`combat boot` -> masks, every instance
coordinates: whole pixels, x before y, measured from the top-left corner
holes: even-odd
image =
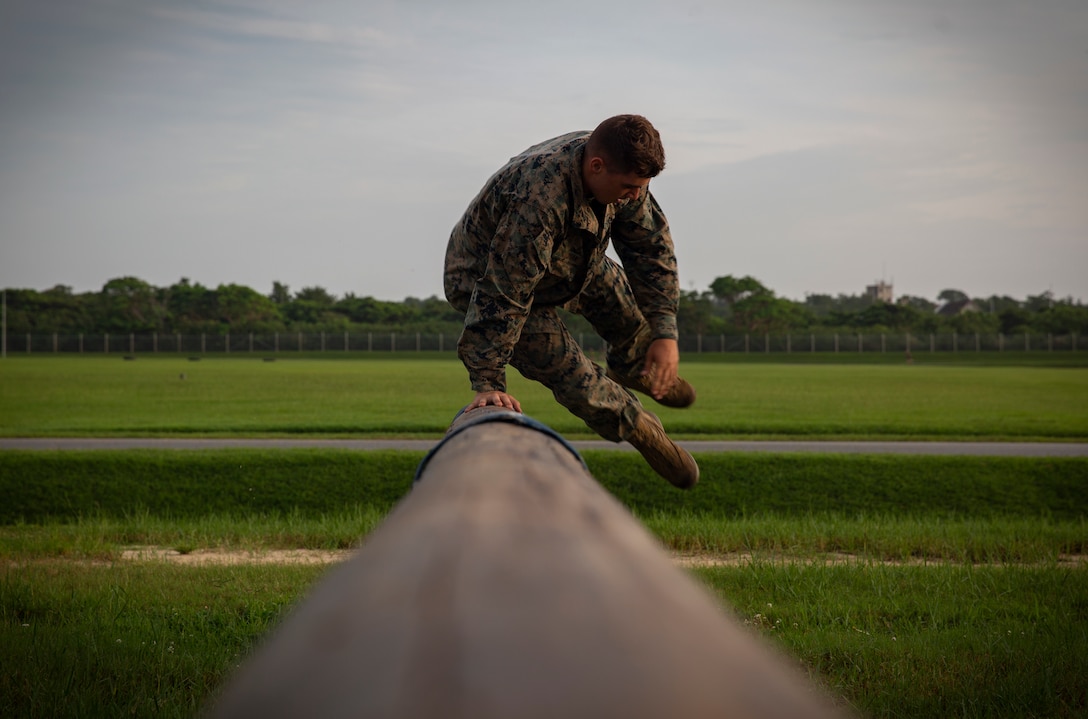
[[[623,386],[640,392],[649,396],[662,405],[673,408],[686,408],[693,404],[696,398],[696,393],[692,385],[680,377],[661,399],[654,398],[651,393],[652,381],[650,376],[635,375],[630,377],[623,377],[609,367],[606,372],[607,377]]]
[[[633,428],[627,434],[624,439],[639,451],[647,462],[656,472],[678,488],[688,489],[696,485],[699,478],[699,467],[692,456],[668,437],[659,419],[651,413],[642,410],[638,415]]]

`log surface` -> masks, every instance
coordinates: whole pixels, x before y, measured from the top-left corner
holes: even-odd
[[[686,717],[832,717],[838,710],[789,662],[727,616],[713,596],[671,561],[657,541],[589,475],[579,457],[560,441],[528,426],[483,420],[450,435],[429,460],[412,490],[352,558],[329,573],[232,681],[214,711],[216,717]]]

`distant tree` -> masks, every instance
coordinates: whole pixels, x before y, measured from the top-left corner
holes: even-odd
[[[945,289],[940,292],[937,297],[938,301],[944,303],[960,302],[970,299],[968,295],[962,291],[957,289]]]
[[[679,299],[679,307],[677,317],[677,321],[681,335],[703,335],[720,333],[722,329],[722,320],[715,315],[712,293],[701,293],[694,291],[681,291]]]
[[[324,288],[317,286],[304,288],[294,295],[294,300],[297,301],[311,302],[321,306],[326,306],[330,307],[336,304],[336,297],[331,294]]]
[[[217,286],[215,292],[216,314],[215,319],[224,325],[225,330],[237,332],[265,332],[283,329],[283,319],[279,307],[269,298],[248,287],[235,284]]]
[[[284,306],[290,302],[291,298],[288,286],[277,281],[274,281],[272,291],[269,296],[273,303],[282,306]]]
[[[938,305],[930,300],[917,296],[903,295],[897,300],[896,304],[906,306],[923,313],[932,313],[937,309]]]
[[[350,321],[361,324],[373,324],[380,325],[389,322],[391,317],[395,316],[396,310],[392,303],[381,301],[369,296],[360,298],[350,293],[337,303],[336,307],[337,311],[347,316]]]
[[[803,328],[808,326],[811,318],[802,305],[789,300],[775,297],[774,293],[769,291],[751,294],[737,301],[733,306],[732,320],[736,327],[746,332],[758,333],[779,332],[795,328]]]
[[[985,298],[977,298],[973,300],[980,310],[993,314],[999,314],[1008,309],[1021,309],[1022,303],[1009,296],[990,295],[992,296]]]
[[[961,334],[967,335],[974,334],[996,334],[1000,327],[1000,320],[998,316],[978,311],[960,313],[944,319],[944,323],[947,328]]]
[[[709,287],[712,295],[730,306],[754,294],[774,294],[755,278],[748,276],[737,278],[731,275],[715,278]]]
[[[1022,334],[1029,331],[1032,320],[1032,315],[1020,306],[1008,307],[1000,311],[996,315],[998,322],[998,331],[1006,335]]]
[[[1047,291],[1037,295],[1029,295],[1023,304],[1024,308],[1033,313],[1037,313],[1042,312],[1052,307],[1054,303],[1053,292]]]
[[[911,330],[920,324],[923,315],[920,311],[906,304],[892,304],[884,302],[876,302],[861,312],[856,314],[853,325],[859,328],[867,328],[887,330]]]
[[[1055,301],[1053,305],[1037,313],[1034,324],[1038,331],[1055,334],[1075,334],[1082,335],[1088,333],[1088,307],[1069,299],[1059,301]]]
[[[849,325],[849,317],[856,313],[864,310],[874,303],[874,299],[867,295],[854,295],[840,294],[834,297],[827,294],[807,294],[803,305],[816,318],[825,320],[824,324],[828,324],[832,326],[844,326]],[[847,318],[845,322],[842,318]]]
[[[129,276],[108,280],[99,294],[98,323],[101,330],[109,332],[142,333],[160,329],[168,315],[168,309],[161,301],[155,289],[145,281]]]
[[[180,332],[217,331],[219,328],[215,318],[216,312],[216,300],[214,292],[198,283],[192,284],[188,278],[182,277],[179,282],[159,292],[168,311],[168,324],[170,330]]]
[[[37,294],[37,306],[34,311],[34,324],[38,332],[78,333],[83,332],[93,332],[95,328],[92,302],[87,295],[75,295],[70,286],[58,285]]]

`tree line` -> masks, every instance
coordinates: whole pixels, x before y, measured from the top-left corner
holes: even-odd
[[[340,298],[315,285],[292,293],[287,285],[275,281],[268,295],[236,283],[210,288],[183,278],[169,287],[156,287],[136,277],[121,277],[107,281],[100,291],[77,293],[62,284],[47,290],[6,289],[6,324],[8,333],[42,334],[259,333],[288,332],[390,332],[458,335],[463,316],[437,295],[424,299],[409,297],[398,303],[349,293]],[[889,303],[864,294],[809,294],[802,302],[781,297],[751,276],[716,278],[707,290],[681,292],[678,324],[683,335],[783,334],[794,331],[935,334],[1088,334],[1088,307],[1073,298],[1057,299],[1047,291],[1021,300],[1006,296],[972,298],[960,290],[944,289],[935,300],[905,295]],[[586,320],[566,313],[571,332],[593,332]]]

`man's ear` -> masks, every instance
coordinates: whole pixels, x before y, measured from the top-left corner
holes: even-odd
[[[597,156],[593,156],[589,159],[588,168],[591,173],[595,175],[603,174],[605,172],[606,168],[603,158]]]

